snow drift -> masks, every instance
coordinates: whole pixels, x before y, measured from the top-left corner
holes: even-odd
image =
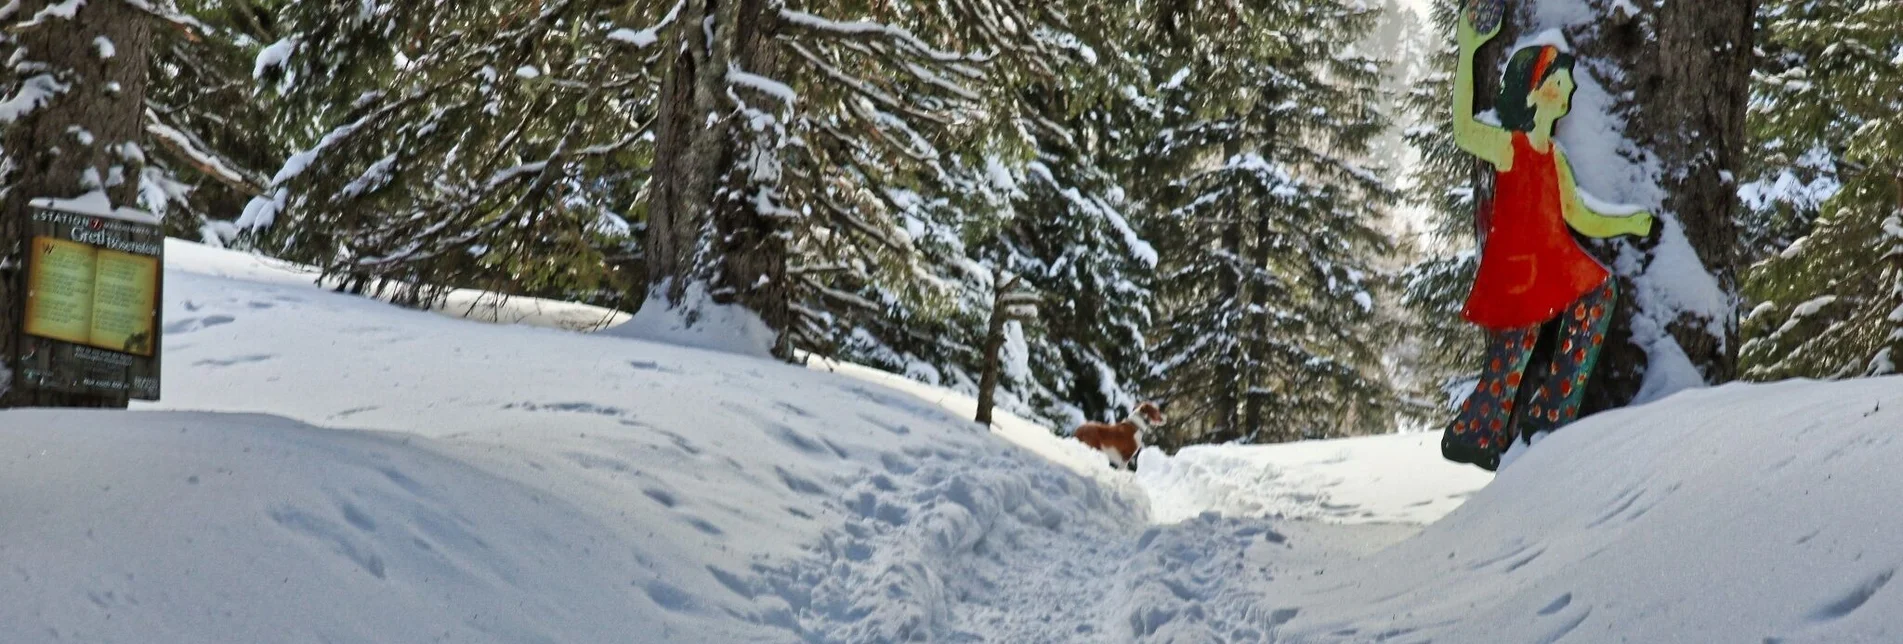
[[[1440,463],[1431,436],[1407,435],[1283,446],[1195,448],[1172,458],[1146,452],[1137,477],[1106,470],[1084,450],[1009,416],[993,431],[967,421],[964,397],[845,364],[810,368],[624,338],[468,322],[311,288],[308,274],[239,255],[179,244],[168,250],[165,401],[129,412],[11,411],[0,413],[0,642],[720,642],[1049,641],[1082,642],[1892,642],[1903,629],[1903,598],[1891,584],[1903,555],[1899,488],[1887,479],[1903,462],[1903,379],[1723,387],[1593,417],[1526,450],[1496,478]],[[562,326],[590,312],[567,314],[493,318]]]

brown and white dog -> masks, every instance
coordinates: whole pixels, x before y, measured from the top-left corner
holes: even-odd
[[[1073,437],[1087,445],[1104,453],[1115,468],[1122,469],[1134,469],[1135,455],[1144,447],[1144,433],[1166,423],[1161,407],[1148,401],[1138,405],[1133,413],[1123,421],[1113,424],[1086,422],[1074,430]]]

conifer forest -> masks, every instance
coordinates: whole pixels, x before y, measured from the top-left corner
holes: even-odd
[[[773,356],[793,361],[835,357],[970,394],[995,381],[997,406],[1059,428],[1125,417],[1140,401],[1162,400],[1174,422],[1158,443],[1276,442],[1441,428],[1480,373],[1481,332],[1458,314],[1477,266],[1474,214],[1491,181],[1451,140],[1456,0],[631,0],[17,0],[0,9],[0,46],[11,52],[0,90],[0,217],[20,219],[25,198],[103,190],[113,201],[162,215],[166,235],[319,268],[326,288],[428,309],[453,288],[579,302],[635,313],[666,310],[690,322],[732,306],[758,317]],[[1673,2],[1637,15],[1624,0],[1580,0],[1600,20],[1563,34],[1571,46],[1603,63],[1577,100],[1602,102],[1616,125],[1579,117],[1565,124],[1606,148],[1569,153],[1631,162],[1581,180],[1605,199],[1656,206],[1662,224],[1647,237],[1590,242],[1590,250],[1620,278],[1622,296],[1587,412],[1645,399],[1660,372],[1708,382],[1895,375],[1903,358],[1903,3],[1881,0]],[[1503,43],[1526,39],[1530,16],[1508,17]],[[1489,70],[1504,65],[1505,46],[1480,53]],[[18,223],[6,223],[0,241],[18,246]]]

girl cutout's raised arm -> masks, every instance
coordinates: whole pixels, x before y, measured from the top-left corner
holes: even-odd
[[[1512,137],[1508,131],[1482,123],[1474,118],[1474,57],[1479,47],[1499,33],[1500,27],[1496,26],[1488,33],[1482,34],[1475,31],[1467,15],[1467,11],[1463,10],[1456,26],[1459,49],[1459,59],[1454,90],[1455,98],[1453,113],[1455,142],[1461,148],[1489,162],[1501,171],[1511,171],[1513,159]]]

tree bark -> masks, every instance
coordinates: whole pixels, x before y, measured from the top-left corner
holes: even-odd
[[[1231,441],[1243,436],[1239,415],[1240,371],[1236,363],[1247,354],[1246,338],[1237,337],[1240,354],[1229,360],[1219,360],[1215,370],[1215,383],[1216,391],[1214,404],[1218,414],[1217,427],[1209,442],[1216,443]],[[1220,242],[1222,251],[1227,255],[1219,280],[1218,289],[1219,300],[1227,306],[1242,305],[1241,277],[1236,264],[1242,256],[1242,225],[1240,219],[1240,206],[1232,199],[1229,204],[1227,221],[1223,223]],[[1239,142],[1232,141],[1226,145],[1226,158],[1233,158],[1239,151]],[[1241,334],[1240,328],[1217,329],[1219,333]]]
[[[1245,435],[1262,436],[1262,408],[1266,394],[1258,391],[1266,385],[1261,368],[1265,339],[1268,333],[1268,299],[1266,286],[1257,281],[1252,281],[1249,300],[1252,309],[1248,324],[1249,332],[1243,344],[1248,353],[1251,370],[1243,377],[1245,413],[1242,427]],[[1268,239],[1272,233],[1269,220],[1270,212],[1257,212],[1254,216],[1254,238],[1247,268],[1255,270],[1265,270],[1268,262]],[[1275,442],[1283,442],[1287,437],[1277,436]]]
[[[776,57],[770,44],[779,23],[767,0],[692,0],[683,7],[678,28],[672,30],[664,51],[674,52],[662,82],[653,173],[654,191],[646,236],[649,290],[672,306],[681,307],[690,284],[702,283],[717,304],[736,303],[756,313],[778,334],[773,353],[784,358],[792,355],[787,333],[791,320],[786,269],[787,254],[780,224],[754,208],[748,194],[751,178],[738,171],[743,137],[771,135],[747,130],[737,116],[727,77],[730,68],[771,76]],[[713,20],[707,29],[698,28],[710,16]]]
[[[124,2],[90,2],[81,4],[70,19],[51,14],[35,19],[52,3],[47,0],[22,0],[6,26],[14,34],[3,92],[16,96],[31,79],[49,77],[65,90],[53,92],[48,101],[5,126],[0,149],[13,168],[2,180],[7,187],[0,212],[0,305],[0,366],[11,362],[18,352],[19,316],[24,304],[25,259],[22,255],[31,200],[39,198],[72,198],[102,188],[116,206],[135,205],[144,157],[138,146],[143,139],[143,105],[146,92],[146,66],[150,43],[150,17]],[[8,379],[0,396],[0,408],[30,406],[65,407],[125,407],[125,398],[24,391],[12,386],[17,374],[1,369]]]
[[[984,349],[983,364],[979,388],[975,421],[988,425],[992,424],[996,390],[1001,374],[1001,359],[1000,354],[1004,341],[1004,328],[1008,318],[1005,304],[1006,296],[1019,280],[1015,276],[1006,282],[1001,272],[994,271],[994,297],[990,312]]]
[[[1735,217],[1741,207],[1732,178],[1741,172],[1746,155],[1746,116],[1757,0],[1713,0],[1708,2],[1647,4],[1641,16],[1613,19],[1597,37],[1580,42],[1582,55],[1606,61],[1627,72],[1621,77],[1599,79],[1616,95],[1629,90],[1633,98],[1626,113],[1628,137],[1657,156],[1662,171],[1658,181],[1667,197],[1661,210],[1676,216],[1704,267],[1716,278],[1720,287],[1736,301],[1740,252]],[[1628,276],[1622,276],[1620,300],[1605,347],[1589,388],[1585,413],[1628,405],[1640,391],[1648,365],[1647,351],[1632,341],[1636,290]],[[1683,316],[1666,327],[1709,384],[1728,382],[1736,377],[1739,339],[1737,315],[1728,315],[1721,336],[1708,333],[1706,321]],[[1639,246],[1649,255],[1659,235],[1655,234]]]

